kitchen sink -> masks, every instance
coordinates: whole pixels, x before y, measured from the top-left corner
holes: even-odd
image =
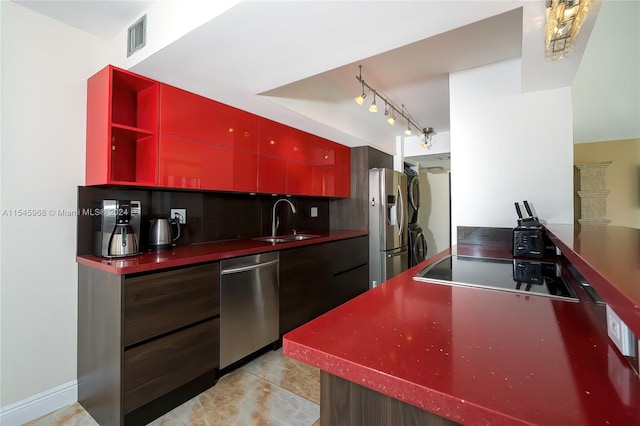
[[[253,238],[256,240],[265,242],[278,243],[290,242],[299,241],[316,238],[320,237],[319,235],[303,234],[295,234],[291,235],[287,235],[271,237],[271,236],[267,237],[263,237]]]

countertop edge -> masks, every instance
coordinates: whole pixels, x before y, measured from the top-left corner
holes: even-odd
[[[604,274],[586,257],[574,249],[571,243],[564,240],[556,228],[556,232],[553,227],[561,226],[556,224],[548,224],[545,228],[551,240],[560,250],[563,254],[592,287],[595,289],[605,302],[616,312],[632,331],[636,336],[640,336],[640,306],[632,300],[610,279]]]
[[[306,240],[281,243],[268,243],[250,239],[233,240],[222,242],[215,242],[184,246],[161,252],[165,256],[170,256],[174,258],[157,261],[149,260],[156,254],[151,252],[128,258],[119,258],[107,259],[92,255],[82,255],[76,256],[76,263],[106,272],[119,275],[148,272],[165,269],[215,261],[242,256],[282,250],[359,237],[368,235],[368,231],[360,230],[333,230],[328,232],[318,232],[319,237]],[[188,255],[187,250],[194,251],[196,246],[198,253]],[[142,263],[135,264],[138,260]]]
[[[427,387],[405,382],[404,388],[399,379],[373,369],[361,365],[345,358],[340,358],[340,364],[336,363],[336,356],[327,354],[299,343],[288,340],[286,333],[283,337],[283,354],[297,360],[305,359],[305,363],[312,365],[326,372],[359,385],[419,408],[447,419],[464,424],[477,424],[510,425],[518,424],[527,425],[532,424],[508,415],[477,404],[454,397]],[[406,384],[411,387],[411,392],[406,392]],[[310,357],[317,358],[312,361]],[[368,380],[362,378],[369,376]],[[323,361],[317,360],[324,357]],[[442,407],[448,407],[445,411]]]

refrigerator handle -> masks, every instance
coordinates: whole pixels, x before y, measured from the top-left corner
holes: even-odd
[[[387,254],[388,259],[389,258],[391,258],[395,257],[400,256],[408,252],[408,249],[403,249],[403,250],[391,253],[392,254]]]
[[[403,231],[404,223],[404,205],[402,197],[402,192],[399,184],[397,187],[397,203],[399,203],[399,208],[396,208],[396,212],[397,217],[397,223],[399,224],[398,231],[398,235],[401,236]]]

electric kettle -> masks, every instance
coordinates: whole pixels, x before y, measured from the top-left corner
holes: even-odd
[[[150,221],[149,244],[149,248],[152,250],[161,250],[171,248],[173,244],[181,235],[180,224],[177,219],[167,219],[163,218],[161,219],[153,219]],[[174,227],[176,230],[175,235],[173,231]]]

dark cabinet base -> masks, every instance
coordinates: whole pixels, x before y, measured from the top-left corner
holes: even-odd
[[[458,423],[434,414],[398,400],[323,371],[321,371],[320,423],[324,426],[421,426],[429,425],[440,426],[458,425]]]
[[[197,377],[184,385],[156,399],[137,409],[132,411],[124,416],[124,425],[131,426],[145,425],[165,414],[169,411],[181,405],[196,396],[207,390],[215,385],[217,381],[217,370],[215,370]]]
[[[280,315],[279,319],[281,335],[319,316],[358,295],[368,290],[368,236],[354,238],[280,251]]]

